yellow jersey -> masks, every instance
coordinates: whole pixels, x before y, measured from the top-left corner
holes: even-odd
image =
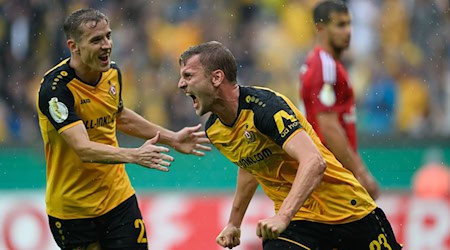
[[[359,220],[376,208],[376,204],[363,187],[358,182],[350,171],[344,168],[334,156],[322,143],[306,119],[288,98],[269,89],[239,86],[239,105],[237,118],[231,126],[224,125],[214,113],[210,116],[205,126],[206,134],[214,146],[228,159],[253,175],[257,180],[266,194],[274,203],[276,213],[290,191],[298,169],[299,163],[288,155],[283,149],[284,145],[296,134],[303,130],[311,137],[326,163],[327,167],[320,183],[293,218],[293,220],[303,220],[331,224],[340,224]]]
[[[61,135],[63,131],[78,124],[84,124],[91,141],[118,147],[118,142],[116,136],[116,116],[123,108],[121,96],[122,89],[121,74],[115,63],[111,63],[111,68],[107,71],[102,73],[101,79],[94,86],[84,82],[76,76],[74,69],[69,66],[70,59],[65,59],[45,74],[37,96],[37,107],[40,128],[44,144],[46,163],[46,201],[47,213],[51,216],[61,219],[76,219],[97,217],[106,213],[134,194],[134,190],[131,185],[124,164],[106,164],[82,162],[77,154],[66,142]]]

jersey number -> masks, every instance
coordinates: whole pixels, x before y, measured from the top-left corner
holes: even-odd
[[[386,250],[392,250],[391,246],[388,243],[386,238],[384,234],[379,234],[377,240],[373,240],[369,245],[369,249],[372,250],[382,250],[382,247],[380,246],[384,246]]]
[[[145,227],[144,223],[142,219],[137,219],[134,221],[134,225],[136,229],[140,229],[140,232],[137,241],[137,243],[147,243],[147,239],[148,238],[144,237],[145,231]]]

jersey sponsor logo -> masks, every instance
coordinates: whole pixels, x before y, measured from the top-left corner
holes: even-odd
[[[49,104],[49,111],[52,118],[55,122],[60,123],[64,122],[68,117],[68,110],[67,106],[63,103],[58,101],[58,97],[54,97],[50,99]]]
[[[116,114],[113,115],[109,115],[96,118],[97,119],[83,121],[86,128],[87,129],[94,129],[94,128],[106,126],[113,123],[115,120],[115,118]]]
[[[248,157],[245,157],[241,159],[236,163],[239,167],[244,168],[264,160],[266,159],[273,154],[271,150],[268,148],[266,148],[262,150],[262,151]]]
[[[325,83],[322,88],[319,94],[319,99],[323,105],[327,106],[328,107],[333,106],[336,102],[336,97],[333,86],[330,84]]]
[[[292,129],[294,129],[299,126],[299,122],[295,116],[288,114],[285,110],[281,110],[276,113],[273,117],[277,126],[278,130],[279,133],[282,138],[286,137]],[[286,125],[285,120],[289,121],[290,123]]]

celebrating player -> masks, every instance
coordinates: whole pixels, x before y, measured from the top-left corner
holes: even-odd
[[[47,179],[46,202],[51,231],[60,249],[148,249],[146,231],[133,189],[125,169],[124,163],[133,163],[167,172],[173,158],[167,154],[168,148],[154,145],[159,142],[170,146],[183,153],[189,153],[200,156],[205,154],[201,151],[211,149],[201,144],[208,142],[203,132],[198,132],[201,125],[185,128],[175,133],[154,124],[122,105],[122,74],[117,65],[111,61],[112,41],[108,17],[95,9],[82,9],[72,13],[65,21],[64,28],[71,57],[61,62],[45,74],[38,94],[37,107],[41,131],[44,142],[47,167]],[[148,139],[140,148],[119,148],[116,136],[117,129],[129,135]]]
[[[215,240],[223,247],[232,248],[240,244],[240,228],[245,212],[259,184],[267,196],[274,202],[276,215],[258,222],[256,233],[263,241],[264,250],[309,249],[401,249],[383,212],[375,203],[368,193],[358,182],[349,170],[345,169],[328,149],[322,145],[314,130],[297,108],[286,97],[269,89],[239,86],[237,80],[237,65],[232,53],[224,46],[217,42],[208,42],[189,48],[180,56],[180,76],[178,87],[192,98],[195,111],[200,116],[212,111],[205,127],[207,136],[216,148],[239,167],[236,191],[228,223]]]

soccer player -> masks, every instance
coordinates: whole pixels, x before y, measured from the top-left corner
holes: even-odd
[[[345,3],[338,1],[323,1],[314,7],[313,16],[318,34],[318,44],[308,56],[300,71],[300,92],[305,106],[307,119],[314,129],[323,143],[336,157],[342,163],[344,167],[350,170],[361,184],[365,187],[373,199],[377,199],[380,193],[378,185],[357,152],[356,116],[354,96],[352,86],[345,68],[340,59],[342,52],[349,47],[351,32],[351,18]]]
[[[166,154],[168,148],[154,145],[159,142],[170,146],[181,152],[202,156],[210,148],[202,144],[209,142],[204,132],[199,132],[201,125],[184,128],[176,133],[151,123],[122,104],[122,81],[120,69],[111,59],[112,44],[109,20],[103,13],[93,9],[82,9],[72,13],[64,22],[64,29],[71,55],[46,73],[42,81],[37,100],[40,127],[44,143],[47,167],[47,180],[46,203],[51,231],[58,246],[63,249],[148,249],[145,227],[133,188],[126,172],[124,163],[132,163],[167,172],[173,158]],[[116,136],[117,129],[129,135],[149,140],[137,148],[119,148]]]
[[[180,57],[180,79],[177,86],[193,99],[193,107],[199,116],[212,112],[205,126],[206,134],[214,146],[232,162],[238,165],[237,187],[228,223],[215,240],[223,247],[232,248],[240,244],[240,226],[247,208],[259,184],[267,195],[274,202],[276,215],[258,222],[256,234],[263,239],[263,250],[308,249],[401,249],[383,212],[359,183],[349,170],[345,169],[329,150],[323,146],[310,124],[288,98],[267,88],[239,86],[237,82],[237,67],[234,57],[226,47],[217,42],[208,42],[189,48]]]

